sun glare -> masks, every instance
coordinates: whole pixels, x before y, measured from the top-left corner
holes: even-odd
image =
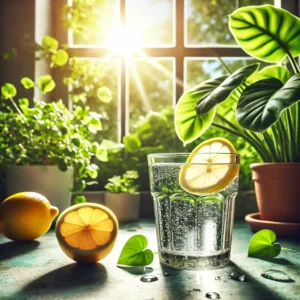
[[[113,53],[116,54],[122,54],[129,57],[135,52],[139,50],[140,46],[139,31],[135,28],[131,28],[117,27],[113,30],[111,38],[110,47],[111,48]]]

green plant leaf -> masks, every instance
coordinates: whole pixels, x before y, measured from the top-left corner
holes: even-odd
[[[17,50],[14,48],[11,49],[7,52],[3,54],[4,61],[5,60],[13,60],[17,55]]]
[[[300,74],[296,74],[288,80],[288,81],[284,86],[280,80],[275,78],[264,79],[256,82],[244,90],[237,105],[236,113],[236,117],[241,126],[252,131],[262,132],[265,130],[278,120],[282,112],[300,99]]]
[[[250,55],[258,59],[269,62],[278,62],[282,60],[288,52],[292,56],[296,57],[300,52],[299,34],[300,30],[300,19],[285,10],[269,5],[263,5],[261,6],[257,6],[243,7],[236,10],[229,16],[229,27],[238,44]]]
[[[287,82],[290,77],[290,74],[286,67],[281,66],[277,66],[273,65],[274,66],[268,66],[264,68],[258,72],[258,79],[260,80],[270,78],[276,78],[280,80],[283,84]]]
[[[215,88],[212,92],[207,95],[201,97],[197,103],[196,110],[199,117],[209,112],[212,108],[228,99],[231,93],[251,75],[258,69],[259,64],[253,64],[246,66],[237,70],[229,76]],[[207,88],[204,85],[203,88]]]
[[[121,252],[118,262],[118,264],[124,265],[135,266],[145,266],[151,264],[153,260],[154,256],[153,252],[149,249],[145,250],[146,246],[147,248],[148,242],[145,236],[141,235],[134,235],[126,242]]]
[[[112,94],[111,90],[107,87],[105,86],[103,86],[97,89],[97,95],[98,99],[104,103],[110,103],[112,99]]]
[[[77,204],[86,202],[86,197],[82,195],[76,195],[75,200],[74,198],[74,203]]]
[[[42,45],[50,51],[56,51],[58,48],[59,43],[58,42],[55,38],[48,36],[44,36],[42,41]]]
[[[54,89],[56,85],[51,76],[52,75],[43,75],[38,78],[38,85],[41,90],[44,94],[46,94],[50,92]]]
[[[58,162],[58,166],[59,170],[64,171],[62,172],[67,171],[68,167],[64,159],[59,159]]]
[[[223,76],[218,78],[210,80],[205,81],[199,85],[183,93],[178,102],[175,108],[174,116],[175,118],[175,130],[178,137],[185,145],[194,141],[200,136],[208,129],[212,122],[214,118],[216,112],[216,108],[214,108],[200,118],[198,118],[197,113],[195,108],[197,103],[201,98],[206,96],[217,87],[222,83],[227,76]]]
[[[97,149],[96,156],[99,160],[104,162],[108,162],[108,153],[107,149],[103,148],[104,147],[100,147]]]
[[[281,245],[278,243],[276,243],[276,235],[273,231],[266,229],[262,230],[261,230],[255,234],[254,234],[249,243],[248,250],[248,255],[249,257],[253,257],[272,258],[278,256],[281,250]]]
[[[89,131],[95,134],[96,133],[101,130],[102,130],[102,125],[101,120],[95,117],[90,117],[89,121],[88,126]]]
[[[142,144],[138,136],[139,135],[133,134],[129,134],[125,136],[124,135],[123,142],[125,147],[127,151],[133,153],[139,151],[139,148],[140,150]]]
[[[5,83],[1,88],[1,94],[4,99],[9,99],[15,97],[17,93],[16,89],[14,85],[9,83]]]
[[[21,82],[25,89],[29,89],[34,87],[34,83],[31,79],[27,77],[23,77],[21,80]]]
[[[51,61],[56,65],[59,66],[64,66],[68,61],[69,57],[68,53],[64,50],[62,49],[60,49],[54,53],[51,57]]]

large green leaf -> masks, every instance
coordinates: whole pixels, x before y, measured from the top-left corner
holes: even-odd
[[[279,79],[271,78],[258,81],[245,89],[241,96],[237,106],[236,115],[238,121],[242,127],[253,131],[262,132],[272,125],[273,123],[277,121],[283,111],[284,110],[289,107],[300,99],[300,73],[290,78],[284,86]]]
[[[273,231],[266,229],[265,229],[258,232],[254,235],[250,241],[248,248],[248,256],[251,257],[255,257],[272,258],[278,256],[281,251],[281,245],[278,243],[276,243],[276,235]]]
[[[261,6],[253,6],[240,8],[234,11],[229,17],[229,27],[238,44],[249,54],[255,58],[269,62],[279,62],[285,57],[287,53],[295,57],[300,53],[300,45],[299,41],[300,29],[300,19],[286,11],[282,9],[274,7],[270,5],[263,5]]]
[[[154,257],[153,252],[149,249],[145,250],[146,246],[147,248],[148,242],[145,236],[141,235],[134,235],[126,242],[123,248],[119,258],[118,260],[118,264],[124,265],[137,266],[144,266],[148,265],[152,263]]]
[[[212,122],[216,112],[216,108],[211,110],[200,118],[197,116],[196,107],[197,102],[202,98],[208,95],[225,80],[227,76],[223,76],[218,78],[210,80],[205,81],[199,85],[183,93],[178,102],[175,108],[175,129],[176,133],[180,140],[184,142],[184,145],[188,144],[196,139],[200,136],[208,129]]]
[[[290,77],[290,73],[289,72],[285,67],[281,66],[271,65],[273,66],[268,66],[264,68],[258,72],[258,76],[259,80],[263,79],[272,78],[276,78],[280,80],[283,84],[287,82]]]
[[[258,69],[259,64],[252,64],[239,69],[233,73],[229,76],[214,89],[211,93],[200,98],[197,104],[196,110],[199,117],[209,112],[212,108],[226,100],[235,89],[241,84],[251,75]],[[207,88],[204,84],[201,88],[205,89]]]

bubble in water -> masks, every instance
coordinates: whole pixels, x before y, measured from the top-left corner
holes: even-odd
[[[271,280],[283,282],[294,282],[294,280],[290,278],[287,274],[282,271],[274,269],[270,269],[263,271],[261,275],[263,277]]]
[[[148,282],[146,283],[150,282],[154,282],[158,280],[159,279],[155,276],[151,275],[146,275],[140,278],[142,279],[139,279],[143,282]]]
[[[220,295],[218,293],[214,292],[208,292],[205,296],[207,297],[205,298],[214,299],[220,299]]]
[[[201,292],[201,290],[199,289],[194,288],[193,291],[197,292]]]
[[[221,280],[221,277],[220,276],[216,276],[215,279],[216,280]]]
[[[246,276],[245,274],[241,274],[234,272],[229,275],[229,279],[231,279],[237,281],[243,282],[246,281]]]

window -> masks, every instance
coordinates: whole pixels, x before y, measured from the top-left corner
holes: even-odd
[[[74,28],[68,32],[68,43],[71,55],[80,59],[74,59],[74,65],[82,71],[75,87],[79,95],[73,97],[72,102],[80,100],[80,89],[84,88],[84,81],[89,76],[97,79],[90,86],[90,99],[87,100],[90,105],[97,106],[92,100],[95,95],[92,91],[99,83],[104,84],[112,90],[113,98],[109,114],[104,113],[109,105],[98,108],[103,111],[104,125],[104,137],[120,142],[125,134],[133,131],[137,122],[151,110],[158,111],[167,106],[174,106],[176,102],[185,89],[205,79],[227,73],[217,57],[221,57],[230,69],[253,62],[236,44],[228,28],[228,15],[238,7],[249,5],[271,4],[280,5],[280,1],[266,0],[200,0],[93,0],[84,2],[94,3],[81,12],[81,16],[72,16],[78,20],[77,26],[85,25],[83,29]],[[83,5],[84,1],[68,0],[69,16],[72,15],[72,7]],[[85,20],[81,25],[80,20]]]

